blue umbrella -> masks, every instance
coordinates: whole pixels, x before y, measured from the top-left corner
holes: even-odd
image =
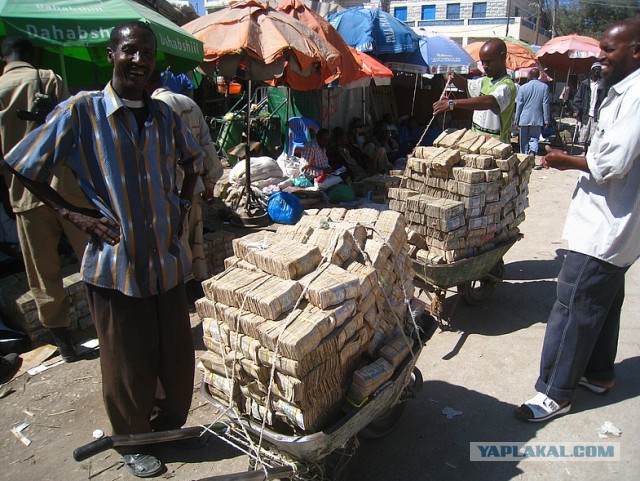
[[[424,36],[420,40],[418,49],[411,53],[404,53],[392,55],[385,55],[382,59],[384,64],[392,70],[418,74],[429,73],[444,73],[451,70],[464,74],[477,67],[475,60],[456,42],[448,37],[433,34]]]
[[[348,45],[363,52],[378,54],[408,52],[416,51],[420,36],[404,23],[388,13],[378,9],[359,6],[350,8],[330,15],[326,18],[340,34]]]

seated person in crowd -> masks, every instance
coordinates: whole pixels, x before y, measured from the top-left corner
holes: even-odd
[[[364,142],[367,136],[368,129],[365,123],[359,118],[353,118],[349,125],[348,130],[348,134],[353,145],[360,149],[364,146]]]
[[[392,117],[391,113],[385,113],[383,116],[383,121],[385,122],[391,138],[396,139],[398,135],[399,131],[399,130],[397,126]]]
[[[391,137],[385,121],[377,121],[374,125],[372,134],[366,140],[362,149],[363,153],[371,159],[371,162],[367,169],[371,175],[375,174],[387,172],[392,168],[398,152],[398,144]]]
[[[330,142],[330,134],[327,129],[321,128],[314,139],[308,142],[301,154],[301,172],[307,177],[312,180],[324,173],[328,173],[332,170],[329,164],[326,149]]]
[[[351,140],[349,135],[342,127],[335,127],[332,133],[332,145],[327,151],[330,166],[334,171],[340,167],[345,167],[348,171],[342,176],[344,180],[350,179],[353,181],[357,181],[368,176],[364,168],[360,165],[357,159],[351,154],[352,146]]]
[[[412,116],[407,120],[407,124],[401,127],[399,132],[398,141],[399,147],[398,152],[399,156],[403,157],[410,154],[421,139],[424,132],[424,128],[420,127],[416,118]]]

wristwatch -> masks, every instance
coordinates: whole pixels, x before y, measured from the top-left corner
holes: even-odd
[[[455,102],[455,100],[451,99],[448,101],[449,110],[452,111],[454,110]]]
[[[180,203],[183,208],[188,212],[191,210],[192,204],[189,200],[182,198],[180,198]]]

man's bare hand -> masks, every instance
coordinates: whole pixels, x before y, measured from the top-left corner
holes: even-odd
[[[575,156],[569,155],[568,152],[557,149],[551,149],[547,144],[546,149],[547,154],[546,154],[542,161],[542,166],[546,168],[553,168],[561,171],[574,169],[586,172],[589,172],[585,157]]]
[[[91,241],[101,250],[103,243],[114,245],[120,241],[120,225],[105,217],[96,217],[75,212],[69,212],[64,217],[75,225],[80,229],[90,235]]]
[[[448,103],[448,99],[443,99],[445,100],[440,100],[434,103],[433,106],[433,115],[435,116],[443,112],[451,111]]]

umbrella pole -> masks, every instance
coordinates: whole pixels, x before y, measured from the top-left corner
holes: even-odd
[[[361,118],[363,123],[365,119],[366,110],[365,93],[365,86],[361,87],[362,101],[362,116]]]
[[[248,79],[247,90],[246,131],[245,158],[245,182],[243,191],[239,197],[240,199],[244,196],[245,199],[244,212],[242,207],[237,205],[234,212],[231,217],[231,223],[235,225],[249,227],[261,227],[269,224],[269,216],[254,193],[251,187],[250,156],[251,144],[250,146],[251,117],[252,81]]]
[[[68,89],[68,82],[66,70],[66,66],[64,57],[63,48],[61,45],[58,50],[59,54],[61,70],[61,75],[63,82],[64,86]]]
[[[416,74],[416,76],[414,88],[412,103],[411,112],[411,116],[413,116],[414,112],[415,101],[417,90],[417,86],[418,82],[419,74]]]
[[[565,84],[565,88],[567,88],[571,71],[571,67],[570,69],[569,67]],[[564,106],[564,99],[562,103],[561,102],[560,118],[561,120],[563,116]]]
[[[246,134],[247,138],[245,146],[245,174],[247,198],[247,202],[246,207],[249,208],[252,201],[252,197],[250,167],[250,133],[251,111],[252,80],[249,80],[247,90],[248,91],[246,117]]]

